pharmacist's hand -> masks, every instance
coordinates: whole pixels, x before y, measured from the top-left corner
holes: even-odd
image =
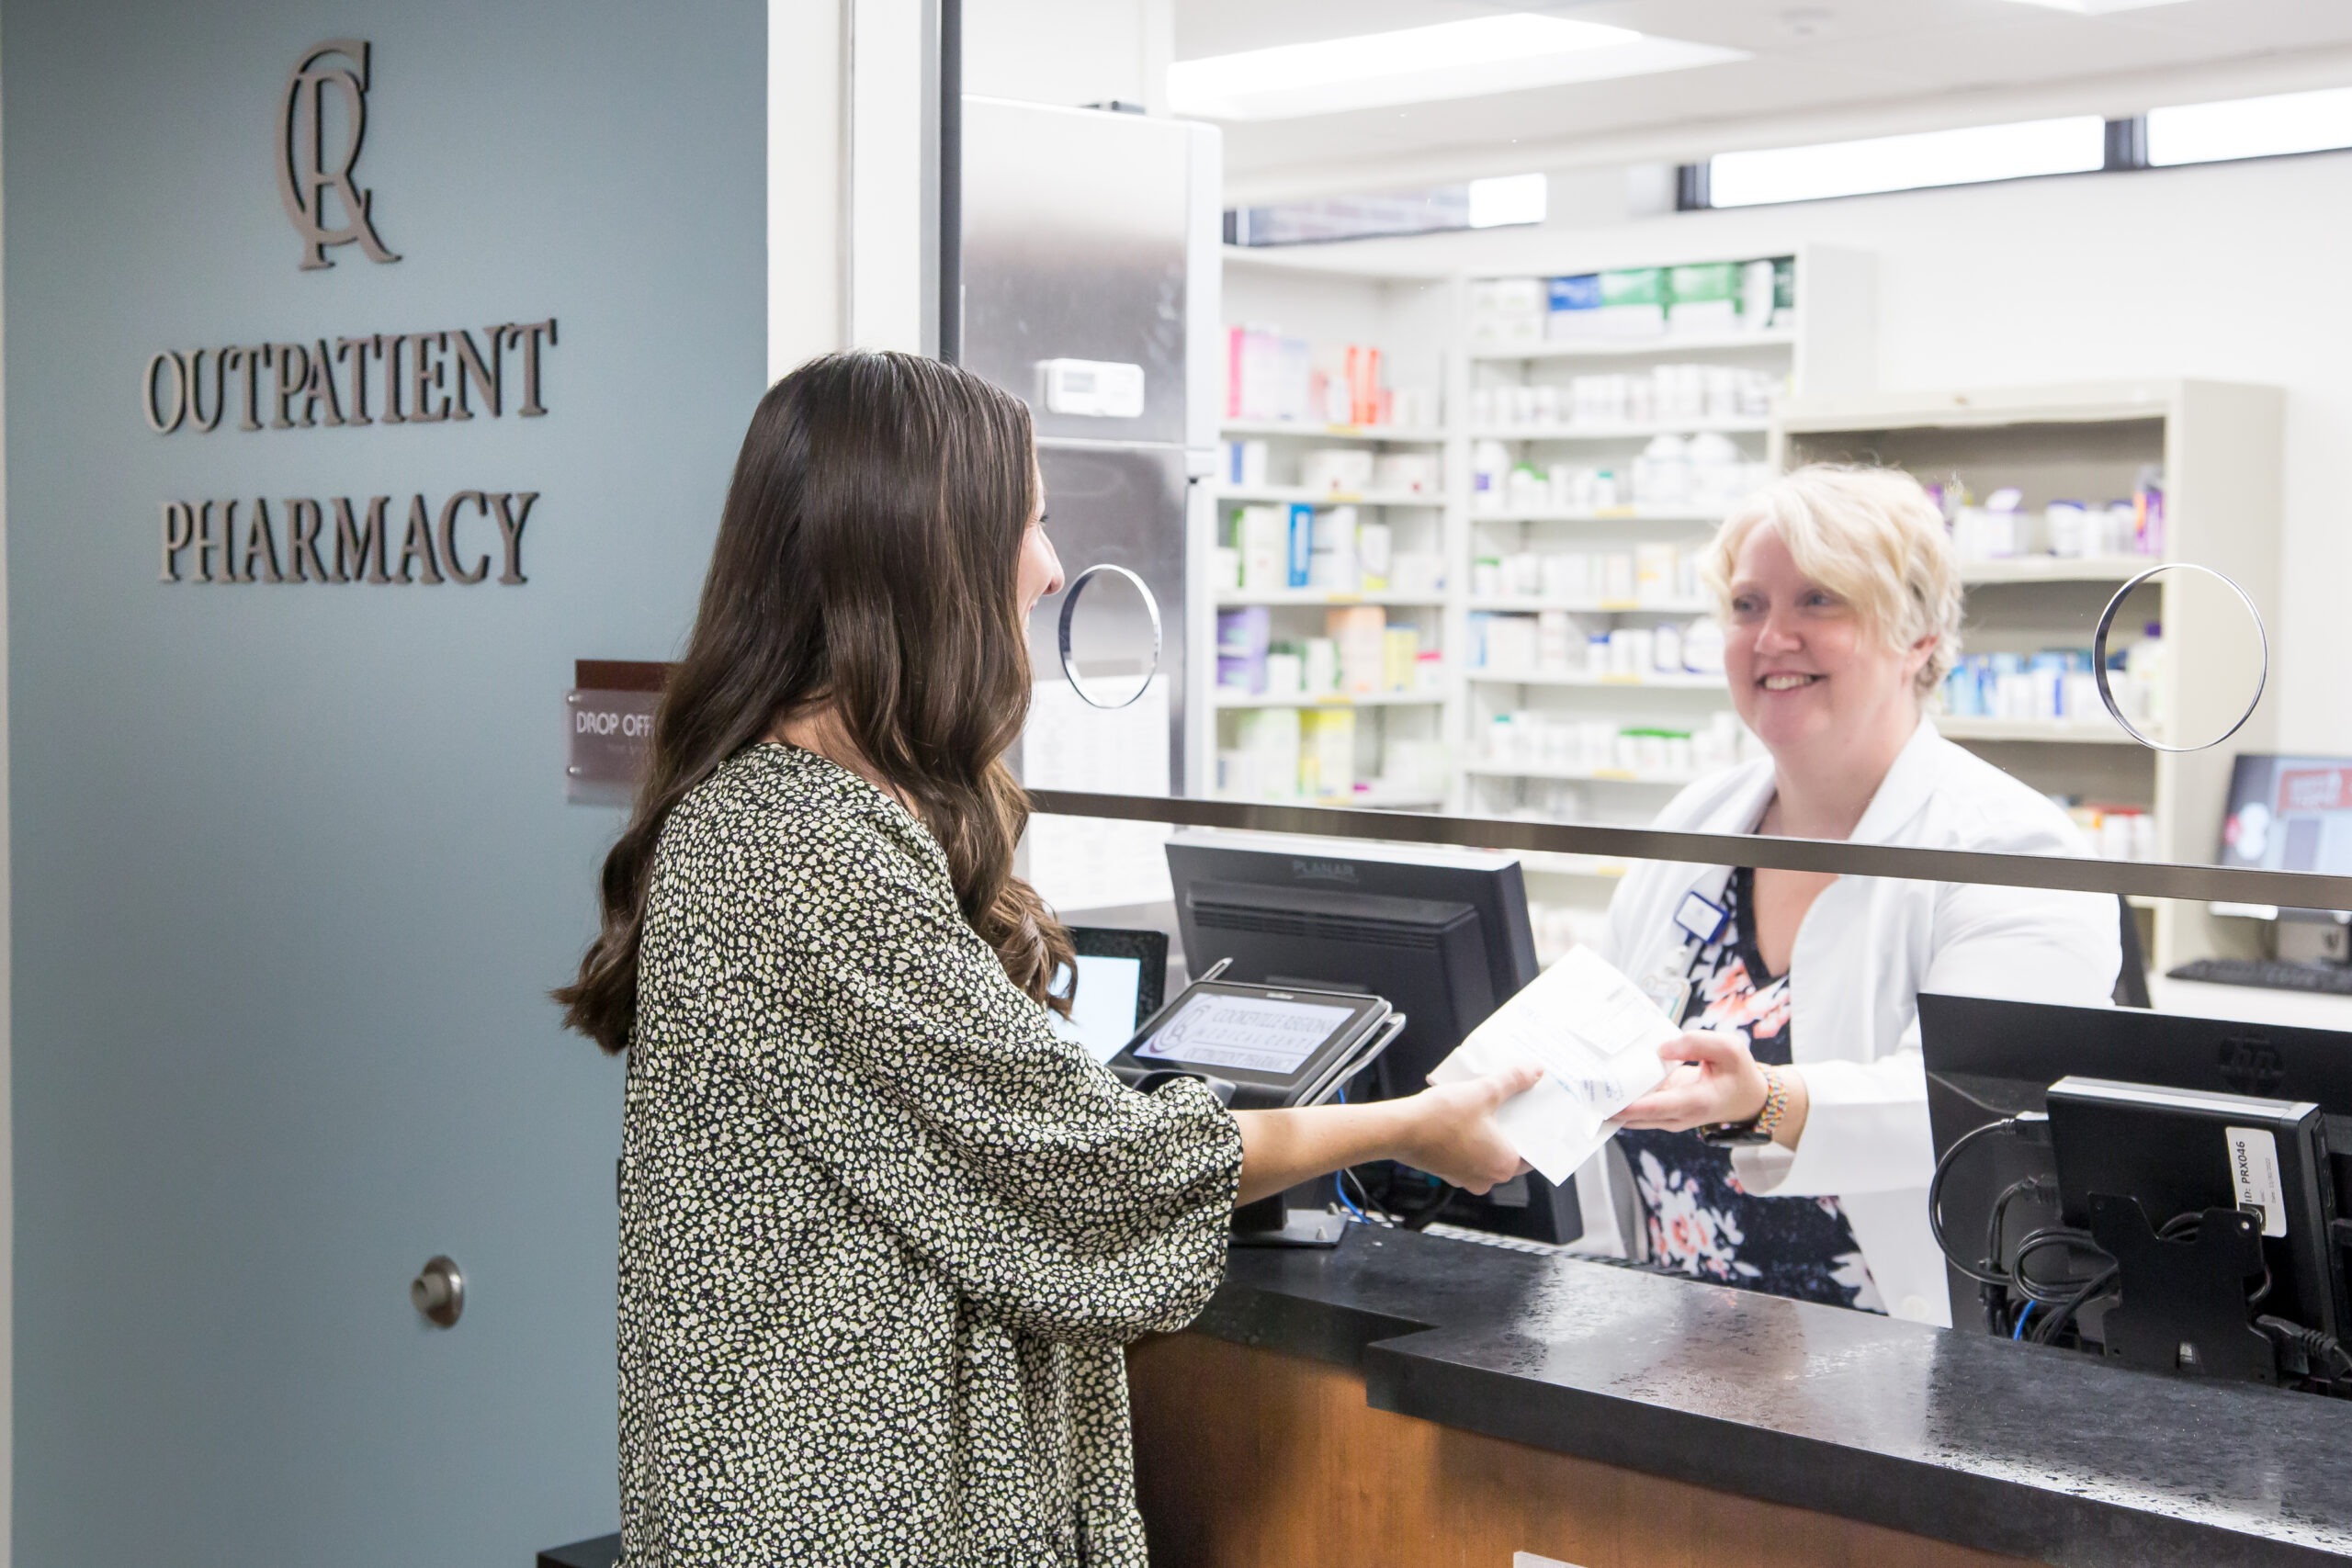
[[[1504,1102],[1535,1086],[1543,1077],[1541,1067],[1526,1065],[1459,1083],[1430,1087],[1403,1102],[1408,1127],[1402,1156],[1406,1162],[1474,1194],[1483,1194],[1529,1169],[1495,1122],[1495,1113]]]
[[[1728,1034],[1690,1031],[1659,1047],[1659,1055],[1672,1067],[1663,1083],[1628,1105],[1616,1120],[1623,1127],[1673,1131],[1748,1121],[1761,1112],[1769,1091],[1764,1075],[1743,1040]]]

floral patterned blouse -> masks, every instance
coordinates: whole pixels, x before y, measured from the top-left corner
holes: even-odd
[[[1725,1283],[1804,1300],[1881,1312],[1885,1309],[1849,1224],[1835,1198],[1761,1196],[1745,1191],[1734,1170],[1729,1150],[1707,1145],[1695,1131],[1626,1130],[1617,1134],[1630,1164],[1652,1265]],[[1714,940],[1696,946],[1688,974],[1692,986],[1682,1021],[1684,1028],[1737,1032],[1760,1064],[1783,1065],[1792,1061],[1790,976],[1770,975],[1760,955],[1754,929],[1752,870],[1737,868],[1725,892],[1727,918]]]
[[[626,1096],[619,1286],[620,1484],[625,1568],[767,1568],[774,1564],[1143,1565],[1121,1345],[1150,1330],[1175,1330],[1203,1308],[1222,1277],[1241,1152],[1238,1125],[1197,1081],[1138,1095],[1056,1033],[961,916],[939,844],[912,816],[862,779],[810,753],[769,742],[738,755],[675,808],[662,835],[649,892]]]

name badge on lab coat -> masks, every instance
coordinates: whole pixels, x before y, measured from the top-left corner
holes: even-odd
[[[1673,916],[1677,927],[1703,945],[1714,942],[1720,936],[1730,917],[1726,909],[1693,891],[1685,895]]]

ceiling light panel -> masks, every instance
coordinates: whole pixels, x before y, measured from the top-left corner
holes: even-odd
[[[2018,3],[2082,15],[2097,16],[2182,3],[2184,0],[2014,0]]]
[[[1517,13],[1180,62],[1168,70],[1170,106],[1178,114],[1228,120],[1278,119],[1457,98],[1670,71],[1745,59],[1745,51],[1650,37],[1625,28],[1555,17]]]
[[[1709,161],[1709,201],[1716,208],[1742,207],[2099,170],[2105,165],[2105,125],[2098,116],[2084,116],[1719,155]]]
[[[2352,148],[2352,89],[2342,88],[2153,109],[2147,115],[2147,160],[2152,165],[2163,166]]]

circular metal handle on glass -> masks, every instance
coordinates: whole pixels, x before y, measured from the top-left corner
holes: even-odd
[[[1058,656],[1064,674],[1073,689],[1087,705],[1102,709],[1122,709],[1140,698],[1157,671],[1162,648],[1162,622],[1155,596],[1141,576],[1125,567],[1105,563],[1085,569],[1068,583],[1058,618]],[[1127,583],[1140,601],[1149,628],[1150,652],[1129,689],[1124,677],[1115,683],[1100,676],[1090,679],[1080,674],[1073,653],[1072,637],[1074,618],[1086,586],[1105,574]]]
[[[2254,602],[2233,580],[2211,568],[2190,562],[2169,562],[2147,569],[2124,582],[2109,601],[2097,624],[2092,652],[2093,675],[2100,699],[2115,723],[2142,746],[2162,752],[2183,753],[2210,749],[2232,738],[2250,719],[2267,686],[2268,658],[2267,629]],[[2256,636],[2259,657],[2251,696],[2237,718],[2217,736],[2186,744],[2173,744],[2150,738],[2126,717],[2112,691],[2109,681],[2108,647],[2110,631],[2128,597],[2137,589],[2166,572],[2202,572],[2227,589],[2243,606]]]
[[[436,1256],[430,1259],[410,1285],[410,1300],[417,1311],[441,1328],[452,1327],[459,1319],[464,1306],[464,1280],[458,1267],[447,1256]]]

